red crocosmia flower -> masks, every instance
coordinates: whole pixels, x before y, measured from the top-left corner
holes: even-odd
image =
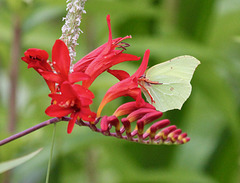
[[[31,48],[24,52],[25,57],[20,58],[28,64],[28,68],[34,68],[37,72],[46,71],[52,71],[52,69],[48,62],[47,61],[48,57],[49,57],[48,53],[44,50],[33,48]]]
[[[62,117],[71,114],[71,119],[68,124],[68,128],[66,132],[71,133],[74,126],[75,122],[77,119],[81,119],[85,121],[91,122],[95,121],[96,115],[95,113],[90,110],[89,106],[92,102],[93,97],[94,99],[94,94],[89,90],[80,85],[74,84],[73,85],[68,82],[65,82],[61,85],[60,90],[61,94],[52,93],[48,95],[53,99],[53,104],[48,107],[45,112],[48,115],[52,117]]]
[[[79,81],[86,80],[90,79],[90,77],[82,72],[76,72],[70,73],[70,67],[71,59],[70,61],[69,51],[67,47],[63,41],[61,40],[56,40],[52,50],[52,65],[56,73],[50,71],[46,71],[42,72],[42,76],[47,80],[55,82],[59,84],[60,85],[65,81],[69,81],[70,83],[74,83]]]
[[[141,90],[138,86],[138,78],[143,75],[147,67],[149,58],[150,50],[146,50],[141,64],[137,71],[130,77],[127,78],[122,80],[114,85],[108,90],[103,99],[99,107],[97,112],[97,116],[100,116],[102,110],[105,105],[109,102],[119,97],[124,96],[129,96],[136,100],[137,104],[140,105],[145,105],[145,101],[143,99],[141,95]],[[118,72],[118,79],[119,78],[121,78],[119,75],[122,72]],[[124,75],[122,78],[125,78],[127,74],[123,73]]]
[[[131,38],[131,36],[127,36],[123,38],[122,37],[114,39],[113,41],[112,36],[110,20],[110,15],[107,15],[107,20],[109,31],[109,37],[108,42],[99,47],[84,57],[75,64],[73,68],[74,71],[80,71],[85,73],[91,77],[91,79],[83,81],[83,86],[87,88],[91,85],[96,78],[103,72],[107,70],[112,67],[112,66],[125,61],[135,61],[140,59],[141,58],[134,55],[123,53],[125,49],[125,47],[130,46],[126,43],[122,43],[122,41],[128,38]],[[118,48],[123,48],[119,50],[115,49]]]
[[[28,68],[32,68],[36,70],[41,76],[43,74],[41,73],[45,71],[48,72],[53,72],[51,67],[47,60],[49,56],[47,52],[44,50],[33,48],[31,48],[24,52],[24,54],[25,56],[21,58],[22,60],[28,64]],[[49,81],[45,79],[45,80],[48,85],[51,92],[54,92],[55,90],[55,82]]]
[[[155,110],[157,109],[152,105],[146,102],[145,103],[145,104],[141,106],[137,105],[136,101],[131,101],[133,102],[128,102],[123,104],[117,108],[113,115],[117,117],[132,113],[132,112],[137,110],[141,108],[145,108]]]

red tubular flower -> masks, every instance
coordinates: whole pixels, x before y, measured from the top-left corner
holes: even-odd
[[[46,71],[52,71],[51,67],[47,61],[48,57],[49,57],[48,53],[44,50],[33,48],[31,48],[24,52],[25,57],[20,58],[28,64],[28,68],[34,68],[37,72]]]
[[[123,104],[119,107],[117,109],[114,113],[113,115],[118,116],[116,117],[122,116],[128,114],[129,114],[134,111],[140,108],[141,107],[152,109],[156,110],[154,106],[150,104],[145,102],[144,104],[146,105],[141,106],[137,105],[136,101],[132,101],[134,102],[130,102]]]
[[[109,102],[119,97],[124,96],[129,96],[136,100],[139,106],[140,105],[145,105],[141,95],[141,90],[138,86],[138,78],[143,75],[147,67],[149,58],[150,50],[146,50],[145,54],[144,55],[143,60],[139,68],[132,76],[122,80],[114,85],[108,90],[103,99],[99,107],[97,112],[97,116],[100,116],[102,110],[105,105]]]
[[[50,65],[47,60],[48,58],[48,53],[44,50],[33,48],[29,49],[24,53],[26,57],[22,57],[22,60],[28,63],[28,68],[34,68],[39,74],[43,76],[43,77],[47,83],[51,92],[53,93],[57,91],[57,87],[54,85],[57,83],[59,87],[64,81],[67,81],[73,84],[74,83],[79,81],[88,80],[91,78],[86,74],[82,72],[74,72],[70,73],[70,62],[71,62],[68,49],[64,42],[61,40],[56,40],[52,50],[52,64],[51,62],[52,68]]]
[[[44,50],[33,48],[31,48],[24,52],[24,54],[25,56],[21,58],[22,60],[28,64],[28,68],[32,68],[36,70],[41,76],[43,74],[41,73],[45,71],[48,72],[53,72],[51,67],[49,63],[48,62],[48,57],[49,57],[48,53]],[[45,79],[46,82],[51,92],[55,92],[55,82],[49,81]]]
[[[110,20],[110,16],[108,14],[107,18],[107,20],[109,31],[109,37],[108,42],[99,47],[93,51],[91,52],[80,60],[74,65],[73,70],[76,71],[84,72],[85,73],[91,77],[91,79],[84,81],[83,82],[83,86],[87,88],[91,85],[96,78],[102,73],[112,67],[112,66],[125,61],[135,61],[140,59],[140,58],[134,55],[123,53],[123,50],[129,45],[125,43],[120,42],[128,38],[131,38],[131,36],[127,36],[123,38],[122,37],[114,39],[113,41],[112,36]],[[116,48],[122,48],[122,50],[116,50]]]
[[[141,109],[136,110],[128,115],[127,118],[130,122],[135,121],[141,118],[147,114],[149,113],[156,112],[156,111],[155,109],[147,108],[139,108]]]
[[[144,113],[146,114],[142,116],[142,114],[141,113],[137,114],[141,116],[137,117],[134,118],[139,119],[137,122],[137,126],[136,129],[139,136],[140,137],[142,138],[144,129],[144,126],[149,123],[150,123],[159,118],[162,116],[162,112],[156,111],[155,109],[155,111]]]
[[[56,73],[55,73],[51,71],[45,71],[41,73],[43,77],[47,80],[52,81],[59,84],[60,85],[65,81],[67,81],[71,83],[74,83],[79,81],[86,80],[90,79],[90,77],[82,72],[74,72],[70,73],[70,65],[71,59],[70,61],[69,51],[67,47],[63,41],[61,40],[56,40],[52,50],[52,65]]]
[[[128,138],[131,138],[131,125],[130,121],[126,118],[122,118],[121,121],[123,125],[123,128],[126,132],[126,134]]]
[[[115,126],[116,131],[119,135],[120,131],[120,123],[116,116],[104,116],[102,119],[100,124],[101,126],[102,133],[109,135],[108,134],[110,133],[109,128],[110,124],[111,126]]]
[[[129,115],[125,118],[122,118],[121,121],[123,125],[125,130],[128,137],[130,137],[131,127],[130,123],[135,121],[141,118],[146,114],[149,112],[154,112],[156,111],[155,107],[148,103],[144,102],[143,105],[139,106],[135,100],[134,102],[130,102],[123,104],[119,107],[116,110],[113,115],[117,117],[123,116],[125,115]]]
[[[191,138],[187,137],[187,133],[182,133],[181,135],[181,130],[176,128],[176,126],[175,125],[171,126],[170,126],[163,129],[161,131],[155,135],[154,140],[158,143],[172,144],[173,143],[178,144],[182,144],[186,143],[191,140],[189,139]]]
[[[150,135],[150,139],[153,140],[154,140],[155,134],[156,136],[156,131],[165,127],[170,124],[170,121],[167,119],[163,120],[162,120],[155,123],[146,131],[145,136],[146,137],[148,135]]]
[[[74,126],[75,121],[81,119],[90,122],[94,122],[96,117],[96,114],[90,110],[89,106],[92,102],[92,100],[94,97],[93,93],[89,90],[81,86],[76,84],[72,85],[68,82],[64,82],[61,86],[60,90],[61,94],[59,94],[53,93],[48,95],[53,99],[53,104],[48,107],[45,111],[47,115],[54,117],[62,117],[71,114],[71,119],[69,122],[67,132],[71,133]]]

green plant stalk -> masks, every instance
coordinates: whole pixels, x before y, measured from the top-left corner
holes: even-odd
[[[49,181],[50,172],[52,159],[54,145],[55,141],[55,138],[56,134],[55,136],[56,132],[56,123],[54,123],[53,134],[52,138],[52,142],[51,146],[50,155],[49,159],[47,172],[46,179],[46,183],[50,182]]]

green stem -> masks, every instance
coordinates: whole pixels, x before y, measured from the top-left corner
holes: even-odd
[[[50,155],[49,159],[47,172],[46,179],[46,183],[50,182],[49,181],[50,172],[51,166],[52,157],[53,153],[53,149],[55,140],[56,128],[56,123],[54,123],[54,127],[53,131],[52,142],[50,153]]]

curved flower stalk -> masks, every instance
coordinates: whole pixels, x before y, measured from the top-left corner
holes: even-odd
[[[141,58],[123,52],[129,44],[121,42],[132,36],[129,36],[112,39],[112,34],[109,14],[107,20],[109,32],[109,37],[108,42],[99,47],[81,59],[70,70],[71,60],[69,51],[66,44],[61,40],[56,40],[52,50],[52,61],[48,60],[48,54],[46,51],[34,48],[28,49],[24,54],[26,55],[21,59],[28,64],[28,68],[34,68],[45,80],[51,92],[49,96],[52,100],[51,105],[46,109],[45,113],[52,117],[56,117],[60,119],[66,119],[66,116],[70,115],[67,132],[71,133],[75,124],[82,126],[88,126],[94,131],[99,132],[107,136],[113,136],[131,141],[147,144],[183,144],[189,141],[189,137],[174,125],[170,126],[170,122],[168,119],[158,120],[164,113],[156,110],[154,106],[145,102],[142,96],[138,81],[142,76],[147,68],[150,52],[150,50],[146,50],[140,66],[134,74],[130,76],[125,70],[110,70],[111,67],[119,63],[127,61],[136,61]],[[108,90],[99,106],[97,113],[91,111],[90,107],[93,102],[94,94],[88,89],[96,78],[106,71],[120,80]],[[106,104],[122,96],[130,96],[134,101],[123,104],[110,116],[105,116],[101,114],[102,110]]]
[[[95,123],[91,123],[83,122],[81,119],[76,122],[79,126],[86,126],[90,127],[93,131],[101,133],[106,136],[111,136],[130,141],[146,144],[165,144],[169,145],[174,144],[182,144],[186,143],[191,139],[187,135],[187,133],[184,133],[174,125],[169,126],[171,122],[167,119],[160,120],[154,123],[144,131],[144,127],[148,124],[152,123],[153,121],[157,120],[162,116],[162,112],[156,111],[155,107],[150,104],[146,103],[143,107],[138,107],[136,102],[130,102],[122,105],[116,110],[112,116],[104,116],[97,119]],[[127,117],[123,117],[120,121],[118,118],[124,115],[127,115]],[[100,122],[100,128],[96,127]],[[134,128],[131,127],[135,124]],[[116,131],[112,132],[112,129]]]

